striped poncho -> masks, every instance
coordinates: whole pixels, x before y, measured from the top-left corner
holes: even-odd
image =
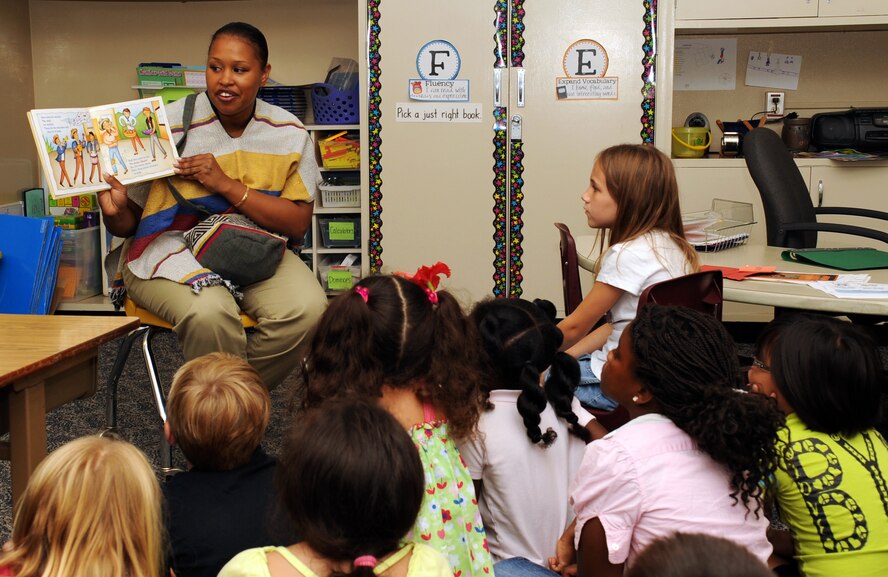
[[[245,184],[255,191],[295,201],[313,202],[321,176],[314,157],[312,140],[300,120],[283,109],[258,100],[253,117],[240,137],[233,138],[227,134],[212,108],[206,94],[202,93],[196,98],[193,118],[182,157],[211,152],[226,175]],[[200,265],[185,245],[183,234],[200,220],[201,216],[177,203],[164,179],[130,187],[130,199],[143,207],[143,213],[135,235],[124,245],[122,263],[136,276],[143,279],[162,278],[189,285],[197,292],[203,287],[228,283],[218,275]],[[224,197],[209,192],[200,183],[171,176],[174,184],[183,197],[213,213],[236,212]],[[184,98],[167,106],[168,120],[174,141],[182,140]],[[118,290],[115,300],[121,300],[123,292]],[[290,239],[293,244],[301,244],[301,239]]]

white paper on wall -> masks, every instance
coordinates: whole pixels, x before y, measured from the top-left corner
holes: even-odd
[[[802,57],[798,55],[793,55],[763,52],[756,52],[750,51],[747,62],[746,79],[745,84],[749,86],[795,90],[798,86]]]
[[[737,52],[737,38],[722,38],[720,39],[692,39],[676,41],[674,67],[674,90],[682,91],[734,90],[736,86]]]

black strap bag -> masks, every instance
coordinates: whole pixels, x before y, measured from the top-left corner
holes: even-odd
[[[184,198],[168,178],[166,181],[170,191],[180,206],[186,207],[206,217],[191,229],[184,233],[185,243],[202,266],[218,274],[224,279],[238,286],[247,286],[273,276],[286,250],[287,237],[263,229],[246,216],[238,213],[214,214]],[[177,150],[182,154],[193,115],[196,94],[187,95],[183,115],[183,137],[177,145]]]

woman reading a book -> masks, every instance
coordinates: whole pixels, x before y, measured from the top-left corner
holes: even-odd
[[[234,286],[214,272],[201,267],[184,243],[183,232],[193,227],[201,217],[177,203],[164,179],[126,188],[111,175],[105,175],[113,189],[99,193],[99,202],[107,228],[118,237],[130,237],[122,248],[120,269],[122,285],[131,299],[173,324],[186,360],[219,350],[247,358],[271,388],[279,383],[301,360],[307,340],[326,304],[326,297],[313,273],[294,252],[287,251],[272,277],[247,286]],[[310,137],[299,119],[288,112],[257,99],[257,92],[270,75],[266,37],[251,25],[238,22],[225,25],[214,33],[209,47],[206,73],[207,91],[197,96],[187,135],[183,130],[185,110],[183,99],[166,107],[173,138],[186,141],[171,181],[183,197],[213,213],[240,212],[265,229],[288,237],[292,246],[300,246],[310,224],[314,200],[320,178]],[[254,334],[247,340],[239,316],[239,307],[258,321]],[[120,303],[121,290],[115,290],[111,297]]]

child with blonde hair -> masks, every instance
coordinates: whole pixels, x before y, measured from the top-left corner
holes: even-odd
[[[245,360],[227,353],[211,353],[185,363],[175,374],[168,399],[168,419],[164,429],[169,442],[178,444],[190,465],[189,469],[170,478],[163,486],[168,508],[167,525],[171,548],[171,566],[178,577],[214,577],[229,559],[242,550],[261,545],[288,543],[292,535],[275,533],[274,462],[260,447],[270,416],[269,394],[257,371]]]
[[[70,442],[50,453],[35,470],[17,506],[11,540],[0,554],[0,574],[21,577],[63,576],[68,577],[159,577],[164,570],[160,487],[147,459],[137,448],[125,441],[100,437],[85,437]]]
[[[413,277],[378,275],[362,279],[353,290],[334,298],[318,324],[307,359],[305,404],[311,408],[330,398],[355,397],[375,402],[390,412],[412,436],[425,470],[426,496],[411,535],[413,541],[430,545],[444,554],[456,575],[481,577],[492,574],[492,563],[470,475],[455,443],[474,434],[482,407],[481,390],[482,379],[476,352],[475,332],[456,298],[446,290],[438,290],[439,274],[451,274],[442,262],[432,267],[422,267]]]
[[[615,409],[618,403],[600,392],[601,373],[609,351],[617,347],[622,330],[634,319],[640,294],[652,284],[694,272],[699,267],[696,252],[684,235],[675,173],[671,160],[653,146],[621,144],[605,149],[596,158],[587,190],[582,195],[588,226],[599,230],[600,250],[595,283],[580,305],[558,325],[564,335],[563,349],[579,359],[582,374],[576,395],[585,406],[608,410]],[[608,322],[589,333],[605,313]]]

